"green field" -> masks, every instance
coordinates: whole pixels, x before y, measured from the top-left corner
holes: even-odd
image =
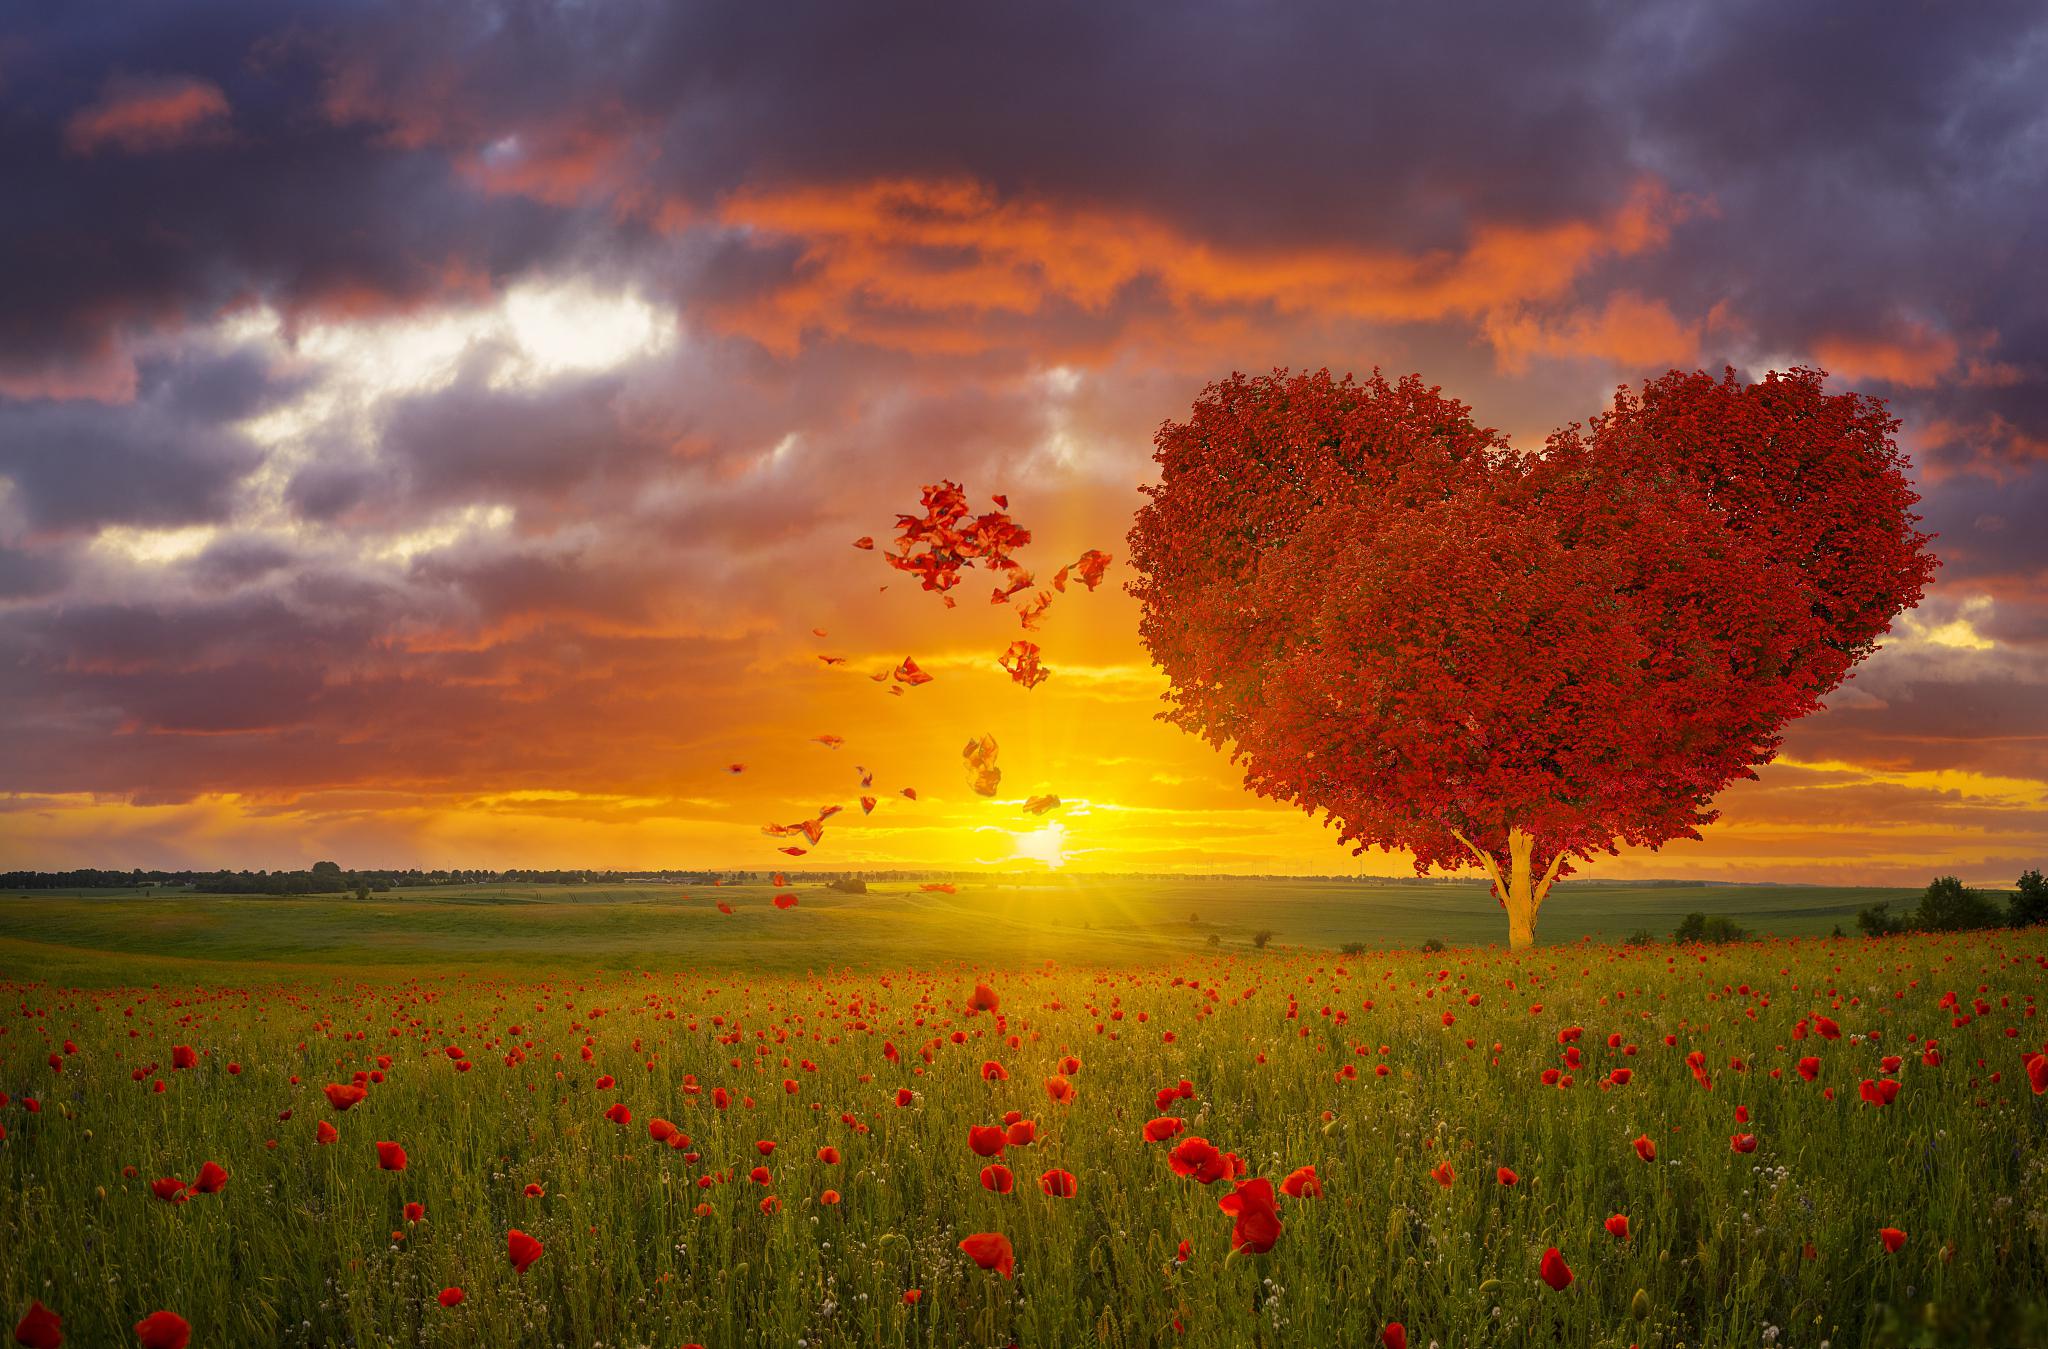
[[[37,1301],[62,1317],[66,1345],[132,1345],[141,1318],[165,1310],[191,1323],[194,1345],[743,1347],[1372,1346],[1398,1321],[1412,1346],[1812,1349],[2048,1344],[2048,1094],[2039,1001],[2048,990],[2048,931],[1816,939],[1883,891],[1583,887],[1559,894],[1534,951],[1507,953],[1497,912],[1477,887],[1078,880],[1023,888],[964,882],[955,896],[894,885],[849,898],[804,885],[796,909],[775,910],[764,887],[492,888],[342,900],[38,895],[0,899],[0,1332]],[[1712,948],[1581,943],[1589,931],[1667,930],[1695,907],[1782,937]],[[1222,1203],[1292,1178],[1271,1228],[1238,1228]],[[1014,1277],[976,1263],[961,1243],[1001,1235]],[[1000,1155],[979,1155],[971,1128],[1015,1122]],[[355,1083],[366,1095],[341,1111],[326,1091]],[[540,1252],[522,1273],[507,1256],[526,1237]],[[380,1166],[379,1142],[403,1146],[403,1169]],[[225,1187],[189,1191],[208,1162]],[[1553,1247],[1572,1278],[1542,1278]],[[1342,956],[1348,940],[1399,948]],[[1427,935],[1466,945],[1420,954]]]
[[[1256,931],[1271,930],[1276,948],[1333,951],[1352,941],[1373,949],[1416,948],[1433,937],[1457,948],[1505,942],[1505,920],[1484,886],[1288,880],[1145,880],[1075,877],[1032,884],[962,880],[957,894],[923,892],[912,883],[878,883],[868,895],[843,895],[801,880],[794,914],[775,910],[766,886],[474,886],[391,892],[366,899],[0,891],[0,972],[78,984],[126,981],[191,960],[223,966],[216,974],[247,978],[292,977],[307,965],[379,970],[456,967],[537,971],[740,969],[759,972],[1039,963],[1133,964],[1216,950],[1243,951]],[[1686,912],[1726,914],[1759,935],[1821,936],[1838,927],[1853,933],[1855,911],[1878,900],[1909,908],[1915,892],[1866,888],[1561,884],[1543,911],[1538,935],[1546,944],[1623,939],[1642,929],[1666,939]]]

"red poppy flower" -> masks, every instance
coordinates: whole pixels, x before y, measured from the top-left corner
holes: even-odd
[[[771,1156],[776,1149],[777,1145],[773,1140],[757,1140],[755,1144],[758,1154],[764,1157]]]
[[[338,1129],[326,1120],[319,1120],[316,1125],[316,1142],[322,1145],[334,1144],[340,1137]]]
[[[133,1328],[143,1349],[184,1349],[190,1340],[191,1326],[177,1313],[159,1309],[135,1324]]]
[[[179,1070],[191,1069],[197,1067],[197,1055],[192,1047],[185,1045],[175,1045],[172,1050],[173,1058],[173,1068]]]
[[[2036,1095],[2048,1093],[2048,1053],[2030,1054],[2025,1061],[2025,1068],[2031,1089]]]
[[[462,1303],[465,1299],[466,1295],[460,1287],[450,1286],[442,1290],[438,1296],[437,1301],[443,1308],[452,1308]]]
[[[375,1145],[380,1169],[392,1171],[404,1171],[407,1166],[407,1155],[405,1149],[396,1142],[379,1141]]]
[[[520,1230],[514,1228],[508,1232],[508,1258],[516,1273],[522,1274],[542,1255],[543,1247],[541,1242]]]
[[[822,1163],[829,1165],[837,1165],[841,1159],[841,1155],[837,1149],[829,1145],[820,1148],[817,1153],[817,1159]]]
[[[1442,1187],[1449,1188],[1454,1184],[1456,1172],[1451,1163],[1447,1160],[1439,1163],[1429,1174]]]
[[[980,1181],[983,1187],[999,1195],[1006,1195],[1012,1192],[1014,1185],[1014,1177],[1009,1168],[1001,1163],[993,1163],[980,1170]]]
[[[764,1186],[771,1184],[771,1172],[764,1166],[756,1166],[749,1172],[749,1179],[754,1183]]]
[[[968,1133],[969,1148],[976,1154],[983,1157],[998,1157],[1004,1149],[1006,1136],[1004,1130],[998,1126],[970,1126]]]
[[[1005,1137],[1007,1146],[1018,1147],[1028,1146],[1036,1142],[1036,1125],[1033,1120],[1019,1119],[1009,1124]]]
[[[1063,1170],[1048,1170],[1041,1175],[1039,1183],[1042,1191],[1050,1197],[1071,1199],[1078,1195],[1078,1182],[1073,1173]]]
[[[1796,1065],[1796,1071],[1803,1080],[1812,1081],[1817,1077],[1821,1066],[1821,1061],[1818,1057],[1807,1056],[1799,1059]]]
[[[1291,1198],[1321,1197],[1323,1188],[1312,1164],[1297,1169],[1284,1178],[1281,1184],[1281,1192]]]
[[[1011,1244],[1007,1237],[999,1233],[980,1233],[968,1236],[958,1243],[960,1249],[982,1269],[996,1271],[1007,1279],[1013,1278],[1014,1254]]]
[[[1606,1219],[1604,1225],[1607,1231],[1617,1239],[1625,1241],[1630,1239],[1630,1226],[1627,1215],[1615,1214]]]
[[[202,1194],[216,1194],[222,1191],[229,1180],[229,1174],[216,1162],[208,1161],[203,1164],[196,1179],[190,1188],[193,1193]]]
[[[1657,1156],[1657,1149],[1654,1142],[1646,1135],[1642,1135],[1633,1141],[1632,1145],[1639,1158],[1645,1162],[1650,1162],[1655,1160]]]
[[[1006,1081],[1009,1077],[1007,1070],[997,1061],[992,1060],[982,1063],[980,1070],[980,1075],[983,1081]]]
[[[1149,1120],[1143,1129],[1143,1137],[1147,1143],[1159,1143],[1171,1138],[1180,1133],[1185,1127],[1185,1121],[1178,1117],[1161,1117]]]
[[[678,1132],[677,1127],[671,1122],[663,1118],[656,1117],[649,1121],[648,1130],[651,1140],[659,1142],[667,1142]]]
[[[417,1202],[408,1202],[404,1207],[404,1219],[410,1224],[415,1224],[423,1219],[425,1215],[425,1207],[423,1203]]]
[[[529,1182],[523,1189],[524,1197],[535,1198],[541,1197],[545,1194],[541,1184]]]
[[[330,1106],[337,1112],[344,1112],[365,1099],[367,1092],[363,1086],[355,1084],[342,1084],[328,1083],[323,1089]]]
[[[1046,1080],[1045,1086],[1048,1097],[1056,1104],[1071,1104],[1077,1095],[1077,1088],[1063,1075],[1056,1075]]]
[[[922,1297],[922,1289],[911,1288],[904,1291],[902,1301],[907,1305],[917,1305]]]
[[[1744,1154],[1753,1153],[1756,1149],[1758,1142],[1756,1135],[1744,1133],[1738,1133],[1731,1136],[1730,1144],[1732,1151]]]
[[[1408,1343],[1407,1334],[1402,1323],[1394,1322],[1387,1324],[1383,1330],[1381,1338],[1383,1349],[1407,1349]]]
[[[1283,1225],[1278,1218],[1275,1195],[1270,1181],[1262,1177],[1236,1183],[1232,1193],[1219,1199],[1219,1210],[1234,1216],[1232,1250],[1255,1254],[1269,1252],[1283,1231]]]
[[[175,1204],[181,1204],[187,1201],[187,1188],[184,1182],[174,1177],[164,1177],[151,1182],[150,1187],[153,1194],[161,1200]]]
[[[1879,1236],[1888,1253],[1895,1253],[1901,1248],[1907,1239],[1907,1233],[1900,1229],[1893,1227],[1879,1228]]]
[[[1169,1164],[1176,1174],[1197,1180],[1205,1186],[1228,1175],[1228,1167],[1221,1152],[1207,1140],[1196,1136],[1189,1136],[1176,1145],[1169,1154]]]
[[[1518,1182],[1519,1178],[1516,1172],[1510,1168],[1503,1166],[1497,1169],[1497,1179],[1499,1184],[1506,1187],[1514,1187]]]
[[[914,1094],[910,1088],[898,1088],[895,1098],[896,1105],[900,1108],[909,1106],[914,1099]]]
[[[1895,1079],[1886,1079],[1879,1081],[1865,1079],[1860,1083],[1859,1092],[1862,1100],[1867,1103],[1882,1107],[1891,1105],[1901,1091],[1901,1083]]]
[[[1540,1276],[1554,1290],[1561,1291],[1574,1281],[1574,1275],[1555,1246],[1547,1249],[1540,1263]]]
[[[776,908],[786,910],[797,906],[799,902],[799,897],[791,892],[774,896],[773,903]]]
[[[832,1189],[825,1189],[820,1196],[820,1202],[825,1205],[832,1206],[839,1204],[841,1197],[837,1191]]]
[[[622,1126],[631,1123],[632,1114],[629,1108],[623,1103],[615,1103],[604,1111],[604,1118],[614,1123]]]
[[[38,1300],[32,1300],[30,1307],[15,1326],[14,1335],[17,1343],[30,1349],[58,1349],[62,1342],[61,1319]]]

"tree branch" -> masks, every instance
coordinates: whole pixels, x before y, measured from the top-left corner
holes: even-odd
[[[1497,897],[1504,906],[1507,898],[1507,887],[1501,876],[1497,863],[1492,855],[1479,848],[1457,830],[1451,829],[1452,835],[1478,859],[1486,870],[1495,888]]]
[[[1560,867],[1567,854],[1562,848],[1554,855],[1534,890],[1532,908],[1539,910],[1555,880]]]

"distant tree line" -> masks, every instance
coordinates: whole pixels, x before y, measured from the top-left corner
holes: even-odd
[[[1967,887],[1955,876],[1938,877],[1925,888],[1915,909],[1894,915],[1888,903],[1878,903],[1859,911],[1857,927],[1868,936],[1883,936],[1915,931],[1930,932],[1978,930],[2005,927],[2022,928],[2048,922],[2048,881],[2037,868],[2023,874],[2001,904],[1997,894]]]

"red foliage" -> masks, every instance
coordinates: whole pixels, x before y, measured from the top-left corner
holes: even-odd
[[[1411,851],[1419,871],[1483,864],[1525,943],[1548,884],[1577,858],[1698,835],[1717,792],[1775,756],[1786,724],[1818,707],[1921,593],[1935,569],[1883,402],[1856,394],[1824,394],[1822,372],[1800,369],[1753,383],[1676,371],[1617,394],[1609,412],[1553,433],[1543,454],[1523,453],[1418,377],[1236,376],[1207,388],[1185,423],[1168,423],[1155,438],[1161,474],[1129,535],[1142,638],[1172,683],[1165,719],[1229,751],[1251,789],[1325,816],[1348,844]]]

